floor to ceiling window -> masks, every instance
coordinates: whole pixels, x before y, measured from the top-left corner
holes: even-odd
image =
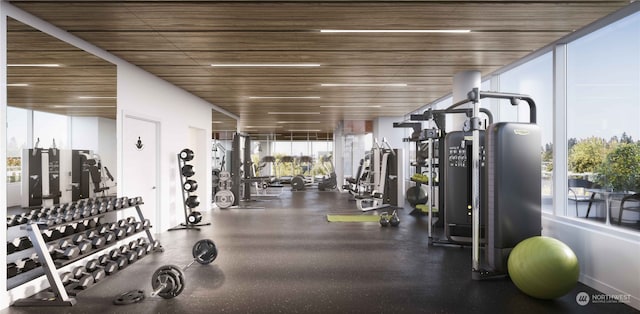
[[[583,202],[574,209],[574,204],[569,200],[567,215],[633,229],[640,229],[640,214],[637,209],[639,205],[630,195],[640,191],[640,14],[637,13],[572,42],[567,45],[567,136],[569,188],[573,190],[576,182],[587,182],[591,186],[584,188],[582,192],[588,196],[593,195],[596,202]],[[626,199],[623,207],[621,203]]]

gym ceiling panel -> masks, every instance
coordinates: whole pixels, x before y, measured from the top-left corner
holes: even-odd
[[[297,1],[9,1],[15,5],[146,70],[200,97],[241,117],[237,124],[242,131],[254,134],[273,132],[291,135],[290,128],[319,130],[312,133],[332,133],[339,120],[371,120],[379,116],[402,115],[429,103],[450,92],[453,75],[458,71],[476,69],[486,75],[577,29],[626,5],[629,1],[600,1],[596,0],[558,1],[547,0],[525,1],[512,0],[506,1]],[[105,76],[112,71],[72,49],[42,38],[42,34],[27,31],[11,22],[9,32],[10,62],[32,63],[37,61],[84,65],[55,80],[57,87],[64,86],[65,100],[73,105],[73,93],[81,90],[102,95],[115,95],[115,81]],[[44,102],[58,103],[62,100],[47,96],[47,89],[19,90],[12,87],[9,91],[10,100],[35,99],[42,103],[27,105],[36,108],[45,108]],[[372,30],[471,30],[466,33],[321,33],[321,29]],[[30,76],[34,82],[53,81],[47,72],[10,68],[9,84]],[[210,67],[215,63],[315,63],[318,67]],[[213,132],[236,128],[236,122],[213,112],[212,121]],[[349,83],[370,84],[407,84],[403,86],[374,85],[353,87],[320,85]],[[115,110],[95,109],[95,115],[115,117]],[[86,115],[92,113],[85,108],[77,111],[65,108],[67,114]],[[85,80],[87,71],[96,71],[92,79]],[[299,124],[288,126],[287,121],[295,121]]]

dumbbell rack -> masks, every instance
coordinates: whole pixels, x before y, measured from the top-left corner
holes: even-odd
[[[189,223],[188,217],[191,211],[191,210],[187,205],[187,199],[191,194],[183,188],[185,183],[185,178],[181,172],[180,177],[180,189],[182,192],[183,204],[183,208],[184,212],[185,222],[175,227],[168,229],[168,231],[181,230],[200,230],[199,226],[211,225],[211,223],[197,223],[193,224]],[[184,161],[180,156],[180,152],[177,155],[178,166],[178,170],[180,170],[186,165],[186,161]]]
[[[130,208],[135,206],[140,222],[144,222],[145,219],[140,207],[143,203],[142,201],[130,206],[126,197],[127,205],[108,211],[58,224],[52,225],[45,223],[34,221],[20,227],[21,230],[25,230],[37,254],[39,263],[40,263],[50,285],[51,291],[55,294],[56,298],[39,298],[29,297],[18,300],[11,305],[16,306],[69,306],[73,305],[77,302],[75,298],[70,297],[57,272],[57,269],[73,263],[97,252],[102,251],[117,244],[120,241],[138,234],[145,231],[150,243],[155,243],[153,236],[148,228],[144,228],[138,232],[134,232],[99,248],[91,250],[72,259],[61,262],[53,259],[47,248],[47,244],[42,235],[42,231],[81,222],[87,220],[99,218],[107,214]],[[161,246],[155,250],[162,252]],[[49,243],[61,240],[57,239]]]

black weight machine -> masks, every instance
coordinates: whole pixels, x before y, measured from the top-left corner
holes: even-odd
[[[460,109],[454,108],[467,104],[473,105],[472,109],[461,109],[470,114],[464,128],[468,135],[463,134],[461,142],[459,136],[451,136],[448,141],[440,137],[439,159],[444,169],[445,188],[439,193],[454,193],[456,200],[466,203],[461,206],[453,201],[454,196],[443,198],[445,211],[445,229],[449,221],[463,218],[470,219],[470,227],[454,229],[450,228],[450,232],[470,232],[472,252],[472,279],[477,280],[505,277],[507,273],[507,264],[508,255],[515,245],[527,238],[541,235],[541,176],[540,133],[536,121],[536,109],[534,100],[527,95],[480,91],[476,88],[468,93],[467,98],[452,105],[443,113],[450,113]],[[505,99],[515,106],[522,100],[529,105],[530,123],[504,122],[492,123],[491,115],[487,126],[480,118],[479,100],[484,98]],[[417,115],[416,120],[422,120],[432,118],[439,119],[438,115],[433,115],[434,111],[427,111],[423,116]],[[466,244],[467,238],[463,236],[447,243]],[[481,257],[481,243],[485,248]]]
[[[62,193],[60,189],[60,150],[55,147],[55,140],[51,148],[45,149],[38,147],[39,139],[38,139],[34,148],[23,150],[22,160],[28,161],[22,165],[22,186],[23,190],[22,207],[29,208],[45,206],[51,206],[55,204],[59,204]]]

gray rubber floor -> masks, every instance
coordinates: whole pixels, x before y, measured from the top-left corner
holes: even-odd
[[[508,279],[478,282],[470,279],[471,253],[468,248],[429,246],[424,219],[408,215],[409,209],[401,211],[402,222],[398,228],[383,228],[377,223],[327,223],[326,213],[359,213],[346,194],[310,190],[303,192],[286,192],[279,198],[265,198],[242,204],[247,208],[205,211],[203,221],[213,223],[200,230],[180,230],[158,234],[166,252],[150,255],[79,294],[76,306],[57,308],[26,308],[10,307],[0,313],[637,313],[634,309],[623,304],[588,304],[582,307],[576,303],[576,294],[582,290],[590,294],[598,292],[580,284],[566,296],[552,301],[537,300],[521,293]],[[171,300],[151,296],[139,303],[123,306],[112,305],[112,300],[120,293],[134,289],[143,289],[148,296],[150,289],[150,277],[156,268],[164,264],[185,265],[191,261],[191,248],[196,241],[205,238],[214,240],[219,250],[219,257],[210,265],[195,264],[185,272],[186,286],[182,294]]]

